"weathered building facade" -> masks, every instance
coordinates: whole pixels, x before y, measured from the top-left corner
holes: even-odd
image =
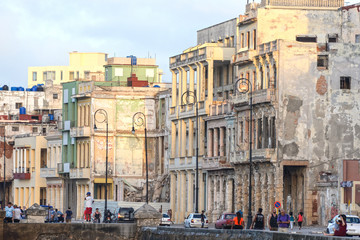
[[[222,213],[242,209],[246,217],[248,215],[249,179],[249,144],[252,143],[253,172],[252,177],[252,215],[261,206],[267,216],[272,209],[275,201],[279,201],[287,212],[304,212],[307,224],[324,224],[339,211],[358,211],[356,204],[359,199],[356,192],[359,182],[359,173],[355,170],[360,157],[359,148],[359,91],[358,70],[359,54],[356,42],[360,41],[357,5],[343,7],[344,1],[275,1],[267,0],[260,3],[251,3],[246,6],[246,13],[238,18],[236,23],[235,52],[228,66],[234,69],[232,77],[233,81],[228,85],[229,97],[218,98],[215,82],[208,89],[203,119],[206,126],[206,132],[200,132],[200,138],[206,142],[200,159],[200,163],[206,194],[202,193],[207,199],[205,208],[210,219],[214,221]],[[186,169],[186,157],[182,162],[179,154],[179,164],[171,168],[171,161],[177,161],[176,157],[170,161],[170,169],[174,174],[171,179],[175,183],[181,180],[179,185],[171,184],[171,206],[177,212],[175,220],[181,222],[186,211],[193,206],[191,201],[179,199],[179,191],[187,187],[192,180],[186,172],[182,173],[184,167],[188,173],[194,170],[194,164]],[[178,112],[171,112],[173,127],[172,140],[174,157],[183,144],[187,148],[187,131],[186,124],[180,124],[181,128],[176,127],[187,110],[186,105],[174,101],[174,105],[179,108]],[[174,73],[173,87],[178,86],[179,93],[188,87],[182,79],[177,82],[176,66],[170,65]],[[247,93],[238,92],[236,82],[240,79],[247,79],[249,83]],[[353,186],[345,188],[340,187],[341,181],[353,181]],[[185,52],[179,58],[178,62],[184,65],[188,63]],[[252,127],[250,130],[250,95],[252,99]],[[173,96],[182,96],[173,89]],[[252,139],[248,139],[251,131]]]

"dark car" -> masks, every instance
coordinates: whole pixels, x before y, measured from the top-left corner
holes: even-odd
[[[118,214],[117,217],[117,221],[119,222],[123,222],[125,221],[130,222],[134,222],[134,209],[132,208],[119,208]]]
[[[220,229],[231,228],[232,222],[233,222],[233,218],[237,216],[236,215],[235,213],[223,213],[216,222],[215,224],[215,228]]]

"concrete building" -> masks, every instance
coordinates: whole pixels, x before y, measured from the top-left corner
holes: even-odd
[[[14,203],[15,204],[28,207],[36,203],[43,205],[47,204],[46,193],[46,180],[40,176],[40,169],[45,166],[47,159],[47,151],[46,140],[44,136],[34,136],[32,137],[27,137],[15,138],[13,161],[14,183],[13,181]]]
[[[207,185],[206,181],[207,177],[206,171],[202,170],[204,162],[205,149],[207,142],[205,118],[209,115],[209,106],[215,101],[222,101],[227,99],[233,94],[232,90],[233,78],[233,69],[231,65],[231,58],[235,53],[236,33],[236,19],[232,19],[223,23],[198,31],[198,45],[186,50],[181,54],[170,57],[170,69],[172,73],[172,104],[170,109],[171,129],[171,156],[169,166],[171,177],[171,208],[177,223],[183,222],[188,213],[195,212],[195,176],[196,154],[196,134],[199,133],[199,154],[198,158],[200,171],[199,172],[199,211],[206,209],[208,192],[206,191]],[[183,96],[188,90],[196,93],[196,103],[195,105],[193,99],[187,103]],[[199,124],[198,130],[196,129],[196,104],[198,106]]]
[[[285,0],[269,1],[247,4],[245,13],[236,20],[235,41],[236,51],[229,64],[230,69],[234,68],[231,84],[227,87],[229,97],[223,94],[217,94],[215,74],[208,87],[207,95],[208,103],[198,112],[207,128],[200,131],[200,139],[205,139],[200,160],[201,174],[200,189],[204,186],[207,190],[199,193],[202,205],[204,195],[206,200],[199,210],[206,209],[209,219],[213,221],[222,213],[242,209],[246,218],[248,214],[249,162],[249,143],[252,143],[253,174],[252,179],[252,215],[262,206],[267,217],[277,200],[287,212],[295,212],[304,211],[306,224],[326,224],[328,219],[340,212],[348,211],[357,214],[359,210],[356,203],[360,201],[356,193],[359,183],[358,163],[360,155],[358,150],[359,140],[359,92],[358,70],[359,56],[358,47],[356,43],[360,41],[357,5],[343,7],[344,1],[293,1]],[[193,171],[195,167],[189,159],[187,149],[194,144],[191,130],[194,123],[186,123],[187,118],[194,118],[188,112],[190,108],[181,102],[179,96],[188,89],[199,89],[200,97],[202,89],[193,86],[192,68],[188,67],[193,59],[199,59],[198,54],[188,55],[186,50],[182,55],[170,58],[170,68],[173,72],[173,106],[170,111],[172,123],[172,157],[170,161],[171,179],[171,203],[177,222],[182,222],[185,214],[193,210]],[[251,83],[249,89],[252,95],[253,111],[252,129],[249,129],[249,94],[240,94],[233,85],[241,78],[247,78]],[[222,28],[221,33],[227,31],[227,27],[220,24],[213,27]],[[206,34],[214,39],[217,34]],[[248,139],[251,130],[253,139]],[[177,72],[183,73],[178,79]]]
[[[28,67],[28,88],[38,84],[44,84],[46,80],[52,80],[55,85],[59,85],[66,82],[77,80],[85,80],[100,81],[104,81],[104,66],[107,62],[108,54],[104,53],[83,53],[74,51],[69,53],[69,66],[54,66],[32,67]]]
[[[59,172],[65,181],[63,192],[64,208],[71,206],[77,218],[81,218],[84,208],[84,203],[83,199],[88,191],[92,192],[94,199],[105,199],[105,166],[106,144],[106,127],[103,116],[93,116],[98,109],[104,109],[108,115],[109,142],[108,147],[108,200],[115,201],[121,201],[138,202],[145,201],[145,156],[144,127],[136,127],[136,135],[131,134],[133,115],[137,112],[143,112],[146,117],[149,169],[149,201],[166,201],[168,197],[167,174],[166,164],[168,138],[166,136],[170,125],[167,121],[167,112],[170,94],[168,90],[171,84],[158,83],[153,87],[132,87],[122,86],[122,80],[98,82],[90,81],[76,81],[63,84],[64,92],[63,114],[64,126],[62,132],[62,171]],[[146,81],[146,86],[152,85]],[[114,79],[114,75],[108,79]]]

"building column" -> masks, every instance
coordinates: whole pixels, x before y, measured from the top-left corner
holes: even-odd
[[[176,154],[176,143],[177,139],[176,138],[176,125],[172,120],[171,125],[171,157],[169,158],[173,158],[177,157]]]
[[[224,138],[225,134],[224,131],[224,127],[221,127],[219,128],[220,132],[220,156],[225,156],[224,142]]]
[[[272,206],[273,208],[273,204],[275,203],[275,187],[274,178],[274,174],[270,172],[268,172],[268,185],[267,183],[268,189],[268,201],[271,207]]]
[[[234,185],[236,186],[234,190],[235,192],[235,211],[237,211],[243,207],[243,196],[242,192],[243,186],[242,188],[243,181],[243,177],[240,173],[240,171],[236,168],[235,167],[234,182],[235,180]]]
[[[200,169],[198,173],[199,175],[199,179],[198,177],[199,185],[199,192],[198,190],[199,195],[198,200],[199,198],[199,211],[205,210],[206,209],[205,202],[205,189],[203,175],[203,173]]]
[[[225,201],[226,201],[225,205],[225,209],[223,209],[227,212],[232,212],[233,201],[232,197],[233,187],[232,181],[234,180],[232,178],[228,177],[226,180],[226,196]]]
[[[208,98],[209,102],[212,102],[213,100],[213,83],[214,75],[213,77],[214,70],[214,66],[213,68],[214,63],[213,60],[209,60],[208,62],[207,60],[208,68]]]
[[[181,176],[180,171],[177,171],[177,193],[176,210],[176,219],[175,217],[176,223],[181,223],[182,220],[184,220],[180,218],[181,214],[180,215],[181,207],[180,209],[181,205],[180,203],[181,199]]]
[[[207,187],[208,195],[208,206],[207,211],[208,209],[208,217],[211,218],[210,221],[212,220],[212,213],[214,210],[214,180],[212,175],[208,175],[208,189]]]
[[[261,204],[261,176],[260,172],[255,172],[254,177],[254,184],[255,186],[254,190],[255,204],[255,212],[259,211],[258,210],[258,208],[263,207]]]
[[[249,176],[247,172],[244,168],[241,175],[243,176],[242,187],[242,191],[243,201],[242,199],[243,204],[242,208],[245,217],[247,217],[249,213],[248,208],[249,210]]]
[[[194,123],[190,118],[189,120],[189,146],[187,150],[188,150],[188,152],[187,156],[194,156],[196,153],[193,151],[194,147],[194,142],[196,142],[196,137],[194,137]]]
[[[24,173],[27,173],[27,149],[24,149]]]
[[[208,129],[208,135],[207,144],[207,148],[208,154],[207,152],[208,157],[213,157],[213,129]]]
[[[189,66],[189,89],[190,91],[194,91],[195,87],[194,89],[195,86],[194,85],[194,71],[193,66],[192,68],[189,64],[188,68]]]
[[[194,191],[194,178],[192,172],[192,170],[188,170],[187,173],[188,179],[187,194],[188,192],[187,201],[187,211],[186,215],[193,212],[194,210]]]
[[[81,219],[82,217],[80,206],[81,198],[82,197],[81,194],[81,190],[80,185],[76,184],[77,192],[80,195],[77,198],[76,203],[77,209],[76,207],[77,211],[76,216],[77,219]]]
[[[180,105],[184,104],[182,103],[183,99],[182,101],[182,96],[187,90],[187,72],[185,68],[181,67],[180,66],[181,72],[181,91],[179,95],[179,105]]]
[[[224,211],[225,207],[225,193],[226,189],[224,187],[225,179],[224,181],[224,177],[225,176],[221,175],[219,177],[220,184],[219,193],[220,197],[219,195],[219,210],[220,212],[218,213],[222,213]]]
[[[184,219],[185,218],[186,206],[186,199],[187,195],[186,188],[186,176],[185,171],[181,171],[180,175],[181,181],[181,194],[180,205],[181,203],[180,210],[180,220]]]
[[[174,172],[170,172],[170,208],[172,212],[173,210],[173,215],[171,220],[174,221],[174,217],[176,204],[176,177]]]
[[[186,155],[186,140],[187,142],[186,137],[186,124],[184,120],[180,120],[181,124],[181,152],[180,157],[185,157]]]
[[[64,200],[63,202],[64,198],[64,193],[63,195],[64,189],[64,185],[62,185],[64,184],[60,185],[60,195],[59,193],[60,197],[59,195],[60,200],[60,204],[59,209],[63,210],[62,211],[63,213],[66,209],[67,210],[64,206]]]
[[[214,150],[214,154],[213,152],[214,157],[217,157],[219,152],[219,141],[218,143],[219,136],[218,138],[219,134],[219,128],[214,128],[214,138],[213,142],[214,146],[213,148]]]
[[[14,149],[14,152],[12,157],[13,159],[13,173],[17,173],[17,168],[16,164],[17,160],[17,149]]]
[[[20,152],[20,173],[24,173],[23,168],[23,150],[21,147]]]
[[[267,198],[268,193],[267,186],[267,175],[265,172],[262,174],[261,181],[261,188],[262,194],[260,194],[261,198],[261,205],[263,209],[263,214],[267,220],[267,217],[269,213],[268,209],[269,205],[268,201],[267,203],[268,196]]]

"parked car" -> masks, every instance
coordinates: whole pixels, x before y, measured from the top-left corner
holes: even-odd
[[[199,213],[190,213],[186,219],[184,221],[184,226],[185,228],[200,227],[200,229],[202,225],[201,220],[201,214]],[[208,221],[206,217],[205,215],[205,217],[204,228],[208,228]]]
[[[346,215],[347,231],[347,235],[355,235],[360,236],[360,219],[358,216],[352,215]],[[326,232],[331,234],[334,233],[335,223],[339,218],[339,215],[336,215],[334,218],[328,221],[328,224]]]
[[[130,222],[134,222],[134,209],[132,208],[122,208],[120,207],[118,211],[117,218],[117,222],[126,222],[124,221]]]
[[[220,229],[231,228],[234,216],[235,218],[236,216],[236,214],[234,213],[223,213],[218,219],[215,224],[215,228],[218,229]]]
[[[164,213],[162,215],[162,220],[160,224],[160,226],[170,226],[172,222],[171,221],[171,220],[168,214]]]

